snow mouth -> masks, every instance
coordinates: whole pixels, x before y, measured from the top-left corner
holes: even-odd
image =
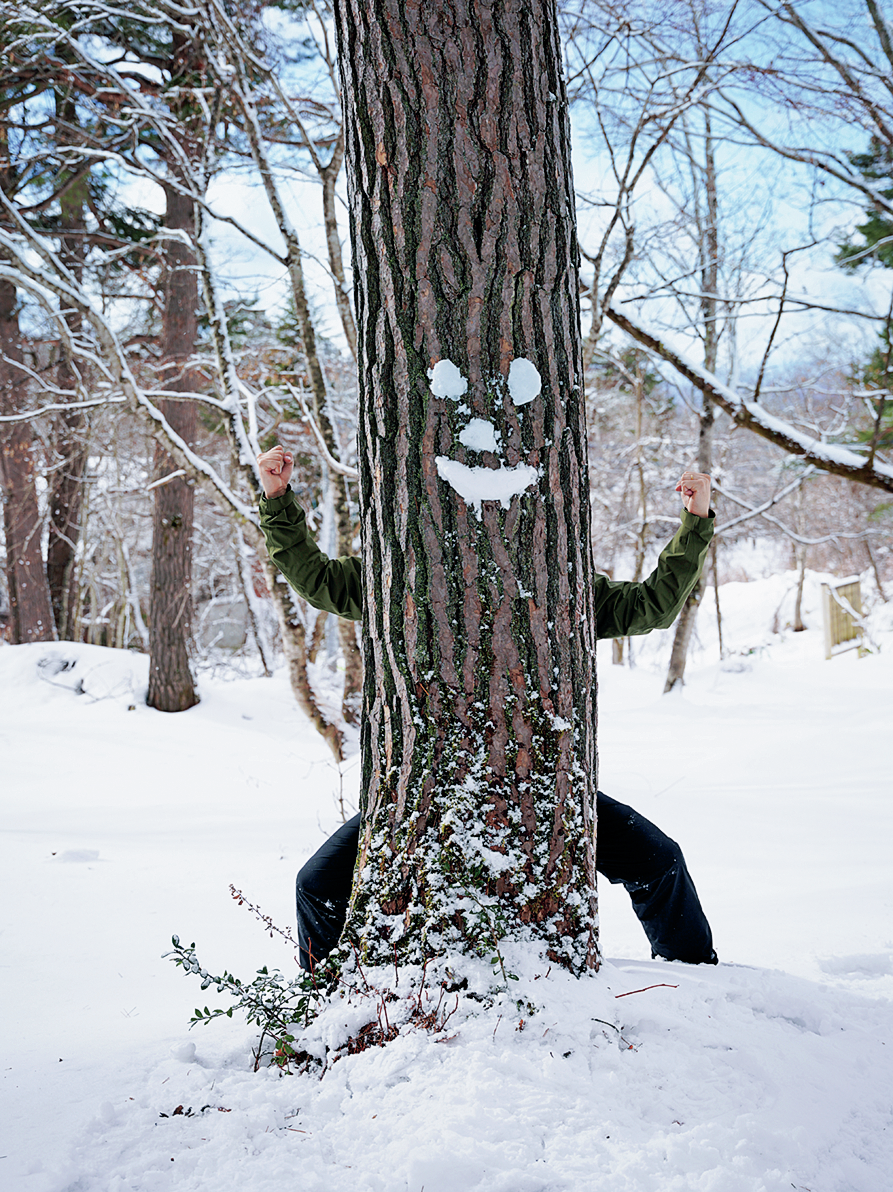
[[[435,460],[439,476],[459,494],[467,504],[473,506],[480,521],[482,501],[499,501],[504,509],[508,509],[512,498],[521,494],[539,480],[538,468],[521,463],[512,467],[502,465],[497,469],[482,467],[469,467],[448,457],[438,456]]]

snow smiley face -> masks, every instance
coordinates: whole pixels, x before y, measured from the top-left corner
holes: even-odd
[[[504,509],[509,509],[511,498],[521,494],[539,479],[539,469],[521,462],[511,467],[501,463],[497,469],[480,466],[471,467],[445,456],[436,456],[435,461],[440,478],[451,486],[474,511],[481,521],[483,501],[499,501]],[[453,400],[459,403],[457,412],[470,418],[459,434],[459,440],[468,450],[498,454],[502,451],[501,435],[491,421],[471,416],[471,410],[463,400],[468,388],[467,381],[452,361],[445,359],[437,362],[428,372],[432,394],[436,397]],[[519,358],[512,361],[507,381],[509,394],[514,405],[518,407],[531,403],[541,391],[542,384],[539,372],[530,360]]]

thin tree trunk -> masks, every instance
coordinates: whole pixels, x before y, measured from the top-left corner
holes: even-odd
[[[793,630],[798,633],[806,630],[802,618],[802,599],[805,580],[808,546],[804,543],[795,543],[794,552],[798,572],[793,623]],[[795,506],[796,510],[796,529],[798,534],[803,534],[805,521],[804,513],[805,501],[805,487],[801,485],[797,490]]]
[[[793,632],[803,632],[806,627],[802,618],[802,603],[808,548],[802,544],[798,544],[795,552],[798,566],[798,572],[793,623]]]
[[[326,611],[321,611],[316,615],[308,653],[308,661],[316,664],[319,651],[324,643],[326,635],[326,631],[329,615]]]
[[[349,170],[359,353],[361,511],[364,579],[364,715],[361,729],[364,823],[347,933],[372,962],[423,959],[455,948],[492,954],[494,940],[507,936],[536,941],[550,959],[580,973],[597,964],[594,852],[595,740],[595,638],[576,237],[566,98],[554,5],[442,0],[420,6],[405,0],[340,0],[335,6]],[[504,499],[475,501],[465,481],[496,483]],[[524,368],[543,388],[529,404],[518,386]]]
[[[236,565],[245,601],[248,620],[260,657],[265,678],[271,676],[272,656],[262,618],[262,608],[255,591],[251,566],[247,558],[247,549],[241,527],[234,527]]]
[[[719,589],[718,568],[718,539],[714,538],[711,543],[712,576],[713,575],[717,628],[720,662],[724,657],[724,649],[722,627],[722,616]]]
[[[47,562],[47,576],[58,635],[63,641],[74,638],[74,607],[77,602],[73,588],[76,552],[80,535],[80,518],[84,479],[88,458],[88,426],[83,410],[67,410],[55,419],[53,443],[57,459],[50,481]],[[83,218],[88,196],[88,180],[86,175],[60,195],[61,257],[80,281],[83,271],[84,239],[69,233],[83,228]],[[71,96],[57,92],[55,97],[57,116],[70,130],[78,126],[77,108]],[[77,378],[66,354],[63,340],[56,378],[59,388],[73,392],[77,391]],[[65,316],[71,331],[81,330],[82,318],[80,311],[71,310]]]
[[[48,500],[49,518],[46,572],[58,636],[62,640],[75,640],[75,610],[77,602],[75,588],[75,560],[81,529],[81,513],[84,478],[88,456],[87,423],[81,411],[71,410],[59,415],[55,422],[54,447],[59,458],[51,477]],[[67,365],[62,363],[56,371],[59,387],[70,388],[73,378]]]
[[[273,601],[280,627],[280,635],[286,660],[291,688],[299,706],[328,745],[339,763],[343,760],[341,734],[337,727],[328,721],[318,705],[310,684],[307,668],[308,654],[306,635],[303,625],[291,606],[291,596],[285,584],[280,582],[281,577],[265,553],[263,559],[264,573]]]
[[[874,575],[879,595],[884,603],[888,603],[888,598],[885,593],[881,576],[878,566],[876,558],[870,547],[867,538],[864,543],[867,556]]]
[[[148,705],[166,713],[187,710],[199,702],[190,667],[192,624],[192,543],[194,508],[194,485],[188,478],[176,478],[154,489],[153,545],[149,627],[150,655]],[[172,238],[166,241],[164,311],[162,338],[166,388],[176,389],[179,382],[186,391],[190,390],[187,362],[196,347],[198,291],[194,255],[182,240]],[[158,406],[175,431],[191,446],[196,434],[196,409],[193,401],[164,400]],[[194,234],[193,202],[171,188],[167,188],[166,229]],[[154,477],[159,481],[178,469],[158,439],[154,451]]]
[[[286,247],[286,261],[294,306],[309,377],[315,418],[328,451],[334,460],[340,461],[340,452],[330,414],[327,387],[305,287],[301,246],[296,230],[287,213],[268,157],[259,120],[250,97],[250,85],[242,72],[236,92],[245,118],[245,127],[251,152],[262,179],[267,197]],[[347,721],[354,723],[356,719],[355,705],[362,684],[362,660],[352,627],[338,627],[345,664],[345,683],[342,713]],[[353,531],[346,477],[329,475],[336,531],[338,556],[353,554]],[[327,219],[330,258],[336,277],[336,291],[343,282],[343,267],[339,280],[337,270],[340,259],[340,243],[337,239],[337,228]],[[340,154],[336,155],[330,165],[331,189],[326,193],[326,173],[320,168],[324,183],[324,203],[328,202],[334,212],[334,181],[340,166]],[[344,329],[349,338],[349,326]]]
[[[353,359],[357,357],[356,327],[345,278],[336,209],[336,182],[344,159],[344,135],[342,127],[328,164],[319,170],[323,185],[323,211],[329,261],[332,274],[337,307],[348,347]]]
[[[639,529],[637,533],[633,579],[636,583],[641,579],[644,567],[648,527],[647,512],[647,488],[643,463],[641,442],[643,426],[644,402],[644,390],[640,367],[637,366],[634,380],[636,400],[636,446],[635,467],[638,481]],[[612,643],[612,661],[614,665],[623,665],[625,643],[630,666],[632,666],[632,657],[631,638],[615,638]]]
[[[697,611],[703,594],[703,580],[699,579],[686,601],[677,620],[667,677],[664,689],[665,694],[671,691],[676,684],[682,685],[688,650],[696,618]]]
[[[719,257],[718,212],[714,142],[712,137],[709,110],[705,108],[705,224],[700,230],[701,276],[701,312],[705,367],[714,373],[718,354],[718,338],[717,334]],[[678,685],[683,685],[688,650],[698,609],[704,588],[703,580],[699,579],[679,614],[664,691],[668,693]],[[712,468],[712,443],[715,412],[712,400],[705,391],[702,395],[702,408],[699,418],[699,434],[697,458],[697,471],[709,474]]]
[[[7,562],[6,566],[11,618],[11,640],[13,644],[55,640],[55,628],[41,549],[42,523],[36,494],[32,453],[33,441],[25,423],[0,424],[0,478],[4,491],[3,507]],[[0,412],[13,412],[14,408],[6,378],[7,367],[0,362]],[[10,345],[3,328],[3,316],[7,303],[5,291],[12,288],[0,282],[0,351],[8,352]]]

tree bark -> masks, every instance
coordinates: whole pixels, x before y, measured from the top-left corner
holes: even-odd
[[[594,818],[596,771],[595,638],[576,236],[566,96],[553,2],[439,0],[424,6],[404,0],[338,0],[335,6],[345,118],[358,326],[360,495],[364,594],[364,715],[361,729],[364,824],[347,933],[365,958],[378,963],[438,956],[454,949],[491,954],[499,937],[534,940],[550,959],[578,973],[597,966]],[[475,505],[443,478],[459,465],[481,468],[465,478],[513,482],[515,494]],[[526,405],[507,383],[514,360],[531,361],[542,378],[542,391]],[[454,365],[468,391],[453,399],[439,382]],[[490,436],[490,449],[475,438],[471,421]]]
[[[55,627],[42,553],[42,522],[36,493],[32,452],[33,442],[28,422],[0,423],[0,482],[2,482],[7,581],[10,605],[11,641],[15,644],[55,640]],[[15,286],[0,281],[0,356],[16,362],[23,359],[16,306],[17,298]],[[17,396],[22,391],[22,376],[7,359],[0,358],[0,414],[20,413]]]
[[[187,710],[199,702],[190,668],[192,620],[192,543],[194,504],[194,485],[190,478],[181,477],[159,485],[154,491],[153,557],[150,600],[150,659],[147,705],[168,713]],[[176,390],[178,383],[190,390],[188,361],[194,349],[197,331],[197,283],[195,257],[183,240],[171,238],[166,243],[162,340],[166,371],[166,388]],[[158,406],[174,430],[191,446],[196,434],[196,413],[194,401],[164,400]],[[193,200],[167,187],[166,229],[195,235]],[[158,439],[154,454],[154,478],[159,481],[178,469]]]

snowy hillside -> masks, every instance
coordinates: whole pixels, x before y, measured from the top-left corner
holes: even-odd
[[[294,872],[340,822],[338,795],[354,810],[356,760],[343,778],[290,697],[284,678],[204,681],[199,707],[170,717],[145,708],[146,658],[70,644],[0,648],[0,781],[2,791],[4,1061],[0,1182],[15,1192],[280,1191],[324,1192],[746,1192],[884,1192],[893,1162],[893,790],[889,761],[893,702],[893,606],[878,606],[872,623],[881,654],[824,661],[814,576],[807,589],[805,634],[789,634],[791,575],[721,588],[726,662],[719,664],[710,593],[704,601],[686,688],[661,696],[667,633],[635,644],[633,669],[612,667],[607,643],[600,655],[600,786],[652,819],[682,844],[712,926],[721,964],[712,969],[653,961],[623,890],[601,883],[603,970],[593,979],[575,982],[534,957],[506,951],[507,966],[521,977],[490,1007],[460,995],[444,1031],[406,1029],[389,1045],[331,1061],[323,1078],[251,1071],[253,1032],[235,1019],[187,1030],[193,1006],[228,1002],[163,959],[173,933],[195,943],[204,965],[250,978],[262,964],[294,970],[290,950],[231,900],[231,882],[282,925],[291,925]],[[337,1005],[310,1032],[335,1047],[368,1007]],[[489,965],[461,962],[472,992],[493,982]]]

